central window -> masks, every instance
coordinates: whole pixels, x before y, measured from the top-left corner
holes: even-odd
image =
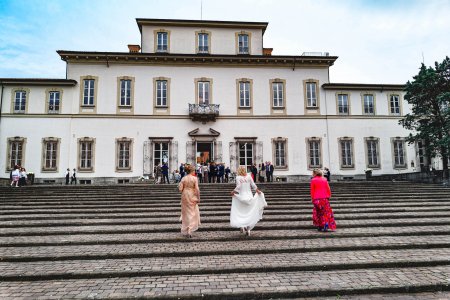
[[[248,173],[249,172],[250,172],[251,167],[253,164],[253,147],[254,149],[253,143],[245,142],[240,142],[238,143],[239,147],[239,165],[247,167],[246,168]]]
[[[400,104],[399,95],[390,95],[390,111],[391,115],[400,115]]]
[[[340,140],[341,164],[341,168],[352,168],[354,167],[353,160],[353,140],[350,138],[343,138]]]
[[[166,32],[157,32],[157,49],[156,47],[157,52],[168,52],[168,33]]]
[[[338,94],[338,114],[343,115],[348,115],[349,113],[349,107],[348,98],[348,94]]]
[[[121,171],[126,170],[131,170],[131,156],[132,152],[131,151],[132,139],[125,138],[121,138],[116,140],[117,152],[117,162],[116,169]]]
[[[316,82],[307,82],[306,85],[306,93],[307,103],[307,107],[316,107],[318,106],[317,101],[317,95],[316,91],[317,87]]]
[[[272,85],[272,101],[273,107],[284,107],[284,87],[282,82],[273,82]]]
[[[369,115],[373,115],[375,114],[374,107],[374,98],[373,94],[364,94],[363,96],[364,110],[364,114]]]
[[[209,53],[209,35],[206,33],[199,33],[198,36],[198,53]]]
[[[14,105],[14,113],[25,113],[26,107],[26,99],[27,95],[26,91],[22,90],[19,90],[15,92]]]
[[[59,113],[60,107],[60,92],[58,91],[51,91],[49,92],[48,107],[48,113]]]
[[[321,144],[320,146],[321,140],[317,138],[312,138],[308,140],[309,167],[310,169],[315,168],[321,168]]]
[[[405,168],[406,166],[405,153],[405,143],[403,139],[394,139],[393,141],[394,167],[397,168]]]
[[[238,37],[238,54],[249,54],[249,35],[247,34],[239,34]]]
[[[274,140],[275,158],[274,156],[275,160],[274,167],[279,168],[285,168],[287,167],[286,158],[286,140]]]
[[[83,138],[79,140],[79,170],[82,171],[93,171],[94,161],[94,140],[96,139],[90,138]]]
[[[95,89],[94,91],[95,80],[93,79],[84,79],[83,82],[84,86],[83,101],[83,105],[86,106],[93,106],[94,104],[94,95]]]
[[[210,82],[208,81],[199,81],[198,84],[198,103],[201,104],[210,104]]]
[[[378,168],[379,168],[379,150],[378,139],[372,138],[367,138],[366,140],[367,154],[367,167]]]
[[[57,163],[58,145],[58,141],[54,140],[45,140],[44,143],[44,158],[45,156],[43,170],[57,170]]]
[[[120,97],[120,106],[131,106],[131,80],[122,80],[124,79],[120,80],[121,87],[120,90],[121,90]]]
[[[250,82],[245,81],[241,81],[240,83],[239,81],[239,99],[240,107],[250,107],[250,102],[251,104],[250,97]]]
[[[156,106],[161,107],[166,107],[167,105],[167,80],[157,80],[156,83]]]
[[[154,151],[153,156],[154,159],[153,164],[155,167],[159,165],[162,166],[165,162],[168,166],[170,170],[169,161],[170,157],[169,148],[169,142],[155,142],[153,147]]]

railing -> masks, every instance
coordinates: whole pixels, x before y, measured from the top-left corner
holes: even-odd
[[[189,104],[189,115],[193,121],[201,121],[205,123],[209,121],[215,121],[217,116],[219,116],[219,104]]]
[[[303,52],[301,56],[329,56],[329,52]]]
[[[198,52],[201,53],[209,53],[209,47],[207,46],[199,46],[198,48]]]

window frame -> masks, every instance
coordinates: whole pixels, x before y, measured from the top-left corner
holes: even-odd
[[[361,93],[362,109],[362,115],[369,116],[375,116],[376,114],[376,95],[375,93],[367,92],[363,92]],[[371,113],[367,113],[366,110],[366,105],[365,96],[372,96],[372,106],[373,112]]]
[[[312,170],[318,168],[322,168],[323,164],[322,153],[322,139],[318,137],[308,137],[310,138],[306,138],[307,156],[307,165],[309,170]],[[314,157],[311,157],[311,151],[315,149],[311,149],[311,143],[315,143],[318,144],[317,150],[314,150],[318,152],[318,155],[317,159],[319,160],[319,164],[311,164],[311,159]],[[316,159],[315,156],[314,159]]]
[[[310,78],[310,79],[303,80],[304,105],[305,113],[308,114],[320,114],[320,97],[319,80],[314,79]],[[315,84],[315,96],[316,105],[314,106],[310,105],[312,100],[308,99],[308,93],[309,87],[308,89],[309,84]]]
[[[355,162],[354,143],[354,139],[351,137],[342,137],[338,139],[339,150],[339,154],[340,168],[343,169],[354,169],[355,167]],[[350,156],[351,164],[344,164],[344,160],[343,153],[344,150],[349,150],[350,152]],[[350,147],[347,149],[343,149],[343,143],[350,143]],[[345,157],[346,161],[349,157]]]
[[[48,88],[45,90],[46,98],[46,113],[49,114],[53,115],[54,114],[60,114],[62,110],[62,103],[63,93],[63,89],[57,88]],[[53,110],[50,109],[51,93],[55,93],[58,92],[59,94],[59,105],[58,110],[53,109]]]
[[[392,161],[393,169],[407,169],[408,167],[407,160],[407,156],[406,139],[401,137],[393,137],[395,138],[391,138]],[[397,163],[396,160],[396,154],[398,150],[397,150],[395,146],[399,144],[403,145],[402,146],[402,151],[403,157],[402,155],[403,160],[403,164]]]
[[[78,159],[77,166],[78,172],[93,173],[95,170],[95,148],[96,138],[85,137],[83,138],[79,138],[78,141],[77,145],[78,151],[78,156],[77,154]],[[91,150],[90,148],[91,154],[91,163],[90,167],[82,167],[83,153],[84,150],[82,146],[85,143],[90,143],[91,145]]]
[[[133,158],[133,139],[131,138],[123,137],[121,138],[116,138],[116,168],[116,172],[131,172],[132,170]],[[121,157],[122,153],[121,146],[122,144],[128,146],[128,166],[124,166],[120,163],[125,160]]]
[[[87,75],[85,76],[81,76],[80,79],[80,104],[79,102],[80,109],[80,113],[87,114],[92,113],[96,113],[97,111],[97,105],[98,83],[98,77],[96,76]],[[93,94],[93,105],[89,104],[89,105],[84,104],[84,99],[85,81],[87,80],[93,80],[94,83],[93,88],[94,89]]]
[[[6,171],[9,172],[13,169],[14,166],[12,166],[11,162],[13,155],[12,151],[13,149],[12,145],[15,144],[19,145],[19,143],[21,147],[20,154],[20,164],[18,162],[17,158],[18,154],[16,157],[14,165],[18,164],[22,166],[26,165],[25,164],[26,152],[26,144],[27,138],[23,137],[15,136],[17,137],[11,137],[7,139],[7,154]]]
[[[135,78],[131,76],[119,76],[121,77],[117,77],[117,101],[116,106],[117,104],[116,113],[119,114],[134,114],[134,104],[135,82]],[[129,105],[124,105],[122,102],[122,82],[124,82],[125,81],[129,81],[129,89],[130,93],[129,98]]]
[[[211,33],[210,31],[202,30],[200,31],[196,31],[195,34],[196,40],[195,45],[196,47],[195,52],[198,54],[210,54],[211,52]],[[206,35],[207,37],[207,45],[205,46],[204,43],[201,45],[201,40],[200,36],[202,35]],[[205,52],[205,50],[201,50],[201,47],[208,47],[207,48]]]
[[[344,116],[349,116],[350,114],[350,93],[346,92],[337,92],[336,95],[336,109],[337,115]],[[346,106],[342,105],[341,106],[341,96],[347,96],[346,97]],[[346,108],[346,112],[342,112],[340,111],[341,107],[344,108]],[[345,97],[342,97],[343,98]]]
[[[170,89],[171,79],[166,77],[154,77],[153,80],[153,113],[156,115],[169,115],[170,113]],[[165,81],[166,83],[166,105],[158,105],[158,83]]]
[[[401,116],[402,114],[402,99],[400,93],[389,93],[387,97],[388,97],[388,103],[389,111],[389,115],[394,116]],[[392,100],[393,97],[397,97],[398,101],[398,107],[392,106],[393,103]],[[392,112],[393,109],[397,110],[398,108],[398,113],[396,112]]]
[[[284,79],[279,78],[269,79],[270,102],[271,114],[274,115],[286,115],[286,114],[287,108],[286,110],[287,105],[286,80]],[[281,102],[282,100],[282,105],[278,105],[281,103],[275,103],[274,92],[274,85],[280,86],[281,84],[282,90],[282,97]],[[277,105],[274,104],[279,104]]]
[[[235,32],[235,47],[236,55],[251,55],[251,45],[252,33],[250,32],[245,31]],[[240,36],[247,36],[248,41],[247,39],[248,47],[247,45],[248,51],[246,52],[242,52],[240,51],[241,47],[239,46],[240,42]],[[244,48],[246,47],[244,46],[243,46]]]
[[[277,138],[272,138],[272,158],[274,169],[281,170],[288,170],[288,139],[279,137]],[[278,149],[278,145],[283,145],[284,149],[281,150],[284,151],[284,164],[278,164],[278,160],[277,153],[279,153],[280,149]],[[280,157],[280,161],[282,159],[281,155]]]
[[[202,83],[209,83],[209,92],[208,94],[209,100],[208,104],[214,104],[213,99],[213,82],[212,78],[208,78],[202,77],[203,78],[198,78],[194,79],[195,87],[195,98],[196,104],[206,104],[203,102],[204,103],[200,103],[200,99],[199,94],[200,88],[199,84]]]
[[[28,112],[28,106],[30,95],[30,89],[28,88],[20,87],[16,87],[12,89],[11,90],[11,113],[14,114],[27,114]],[[22,110],[17,110],[15,109],[16,99],[16,93],[19,93],[17,92],[21,92],[25,94],[24,105],[24,109]]]
[[[236,79],[236,98],[237,114],[240,115],[252,115],[253,113],[253,80],[248,78],[238,78],[240,79]],[[241,84],[244,83],[248,83],[248,99],[249,105],[247,106],[241,106]]]
[[[170,53],[170,37],[171,33],[170,30],[162,29],[157,29],[159,30],[154,30],[154,52],[157,53]],[[167,37],[167,42],[166,49],[158,49],[159,47],[159,35],[161,34],[165,34]]]
[[[381,169],[381,163],[380,158],[381,160],[380,149],[380,139],[376,137],[365,137],[364,140],[365,154],[366,168],[369,169]],[[375,143],[376,147],[376,154],[375,159],[376,157],[377,162],[376,164],[370,163],[371,158],[369,156],[369,152],[370,148],[369,147],[369,143]]]
[[[48,172],[57,173],[59,168],[60,148],[60,144],[61,140],[60,138],[50,137],[46,137],[42,139],[42,152],[41,171],[43,172],[50,173]],[[54,160],[55,165],[49,166],[47,166],[47,153],[48,155],[47,146],[48,144],[52,144],[56,145],[56,149],[53,149],[52,152],[54,152],[55,158],[51,159],[52,162]]]

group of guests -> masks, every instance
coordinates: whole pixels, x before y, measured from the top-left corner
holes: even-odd
[[[226,167],[224,163],[208,162],[210,163],[197,164],[195,168],[195,172],[199,182],[202,183],[228,183],[231,171],[229,167]],[[186,165],[182,165],[180,168],[184,167]]]
[[[226,167],[224,163],[208,162],[210,163],[199,164],[192,166],[195,171],[195,175],[198,179],[199,183],[228,183],[229,181],[231,171],[229,167]],[[161,165],[161,164],[156,165],[154,169],[155,179],[155,183],[163,183],[163,184],[172,182],[175,183],[179,183],[183,177],[187,175],[186,167],[192,165],[181,163],[178,169],[174,170],[171,174],[171,178],[169,178],[169,168],[166,162]]]
[[[71,175],[70,168],[67,168],[65,175],[65,184],[68,185],[70,181],[70,184],[77,184],[76,169],[74,168]]]
[[[247,174],[245,166],[240,166],[237,171],[236,186],[231,192],[232,200],[230,214],[230,226],[234,228],[239,228],[242,234],[249,236],[251,231],[262,217],[264,209],[267,205],[264,194],[258,188],[254,181],[252,174]],[[200,212],[199,208],[200,198],[199,180],[194,166],[188,165],[185,168],[186,175],[181,180],[179,187],[181,194],[181,233],[188,238],[192,238],[192,233],[199,229],[200,221]],[[336,228],[333,212],[330,205],[329,200],[331,196],[331,191],[327,179],[323,177],[323,172],[319,169],[315,169],[311,180],[310,187],[311,199],[313,206],[313,214],[312,212],[313,225],[320,231],[325,232],[329,230],[334,231]],[[254,190],[255,194],[251,191]]]
[[[15,165],[12,169],[10,173],[10,178],[11,184],[10,182],[11,187],[18,187],[27,185],[27,179],[28,175],[25,168],[18,165]]]
[[[273,164],[269,161],[267,161],[257,165],[253,164],[250,169],[250,170],[252,178],[256,183],[256,181],[261,182],[273,182],[273,176],[274,168]]]

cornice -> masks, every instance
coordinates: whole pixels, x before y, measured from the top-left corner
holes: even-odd
[[[138,26],[141,33],[142,33],[142,26],[158,26],[189,27],[216,28],[225,28],[248,29],[260,29],[264,33],[268,25],[268,22],[251,22],[229,21],[203,20],[195,20],[173,19],[154,19],[136,18],[136,22]]]
[[[321,86],[326,90],[368,90],[391,91],[402,91],[405,89],[406,85],[402,84],[373,84],[353,83],[326,83]]]
[[[160,65],[198,65],[205,66],[209,65],[220,66],[267,66],[286,67],[294,69],[298,67],[307,66],[327,67],[332,66],[338,57],[336,56],[275,56],[253,55],[215,55],[195,54],[141,53],[117,52],[88,52],[76,51],[58,50],[57,52],[61,57],[61,59],[69,63],[94,63],[110,65],[111,64],[137,64]]]
[[[25,78],[0,78],[0,85],[9,86],[17,85],[34,86],[74,86],[78,83],[77,82],[76,80],[68,79],[57,79]]]

